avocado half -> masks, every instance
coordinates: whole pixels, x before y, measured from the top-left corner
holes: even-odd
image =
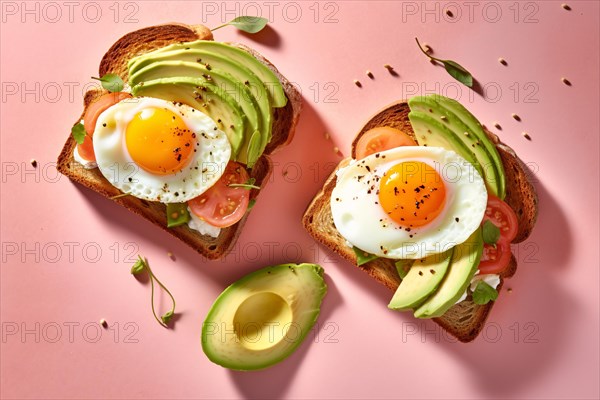
[[[288,357],[301,343],[316,322],[322,301],[327,289],[323,276],[323,268],[315,264],[283,264],[261,269],[250,274],[235,282],[222,292],[212,306],[203,324],[201,338],[203,351],[211,361],[226,368],[237,370],[256,370],[269,367]]]

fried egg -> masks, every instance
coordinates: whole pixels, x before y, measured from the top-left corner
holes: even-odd
[[[123,192],[145,200],[167,203],[172,202],[184,202],[200,195],[216,183],[223,173],[231,154],[231,147],[226,136],[207,115],[184,104],[170,102],[155,98],[140,97],[124,100],[110,107],[99,116],[94,133],[93,144],[98,168],[108,181]]]
[[[349,243],[366,252],[382,257],[396,259],[420,259],[432,254],[437,254],[465,241],[480,225],[486,209],[487,195],[485,184],[481,176],[469,162],[454,152],[439,147],[404,146],[377,153],[350,164],[337,172],[337,181],[330,200],[332,215],[336,228]]]

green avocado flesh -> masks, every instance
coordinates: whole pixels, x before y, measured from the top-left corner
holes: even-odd
[[[494,143],[488,138],[479,122],[469,111],[456,101],[440,95],[431,95],[429,96],[417,96],[409,99],[408,103],[411,109],[409,117],[418,141],[420,145],[443,147],[454,151],[473,164],[483,177],[490,192],[501,199],[505,197],[505,179],[503,165]]]
[[[414,316],[418,318],[429,318],[438,317],[444,314],[448,309],[452,307],[463,294],[477,270],[483,249],[483,242],[481,229],[477,229],[466,241],[454,247],[454,251],[447,271],[437,290],[431,295],[419,306],[414,310]]]
[[[201,341],[204,353],[213,362],[226,368],[237,370],[255,370],[269,367],[285,359],[298,347],[315,324],[320,311],[320,307],[327,290],[322,267],[315,264],[284,264],[258,270],[237,281],[223,291],[212,306],[203,324]]]
[[[449,266],[454,249],[452,248],[442,253],[435,254],[420,260],[415,261],[407,274],[402,280],[391,301],[388,306],[390,309],[399,310],[405,310],[412,309],[423,303],[432,292],[435,291],[444,277]]]
[[[209,115],[227,135],[232,146],[233,159],[252,167],[271,139],[272,135],[273,108],[286,106],[287,98],[279,80],[269,68],[249,53],[231,45],[209,41],[196,41],[187,43],[173,44],[129,60],[129,81],[134,96],[150,96],[185,103]]]

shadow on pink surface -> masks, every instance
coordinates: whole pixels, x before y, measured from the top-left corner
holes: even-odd
[[[558,283],[561,272],[568,264],[572,246],[571,231],[566,216],[556,201],[539,181],[534,181],[539,197],[539,215],[537,224],[530,238],[513,250],[519,264],[516,275],[506,281],[500,297],[479,337],[471,343],[460,343],[430,320],[416,320],[408,313],[398,313],[389,317],[402,319],[402,343],[417,341],[436,346],[453,355],[473,377],[473,385],[479,388],[483,396],[500,398],[518,395],[529,384],[542,378],[564,347],[564,338],[569,337],[568,330],[577,329],[578,307],[573,298],[562,289]],[[391,298],[391,292],[362,271],[341,260],[338,267],[358,286],[364,287],[376,296],[384,308]],[[520,288],[509,294],[505,290],[513,285]],[[335,259],[340,258],[326,250]]]
[[[536,244],[539,251],[522,257],[518,253],[519,268],[515,276],[505,282],[505,288],[514,284],[520,287],[517,300],[503,290],[500,301],[494,307],[481,335],[472,344],[450,343],[442,340],[441,346],[463,363],[466,369],[473,373],[474,383],[486,396],[501,397],[515,395],[544,376],[544,372],[549,369],[561,350],[565,347],[564,338],[569,337],[568,330],[577,329],[578,303],[557,284],[561,272],[568,264],[572,246],[571,231],[565,214],[552,196],[540,182],[535,183],[539,198],[539,218],[533,233],[525,243]]]
[[[302,344],[289,357],[273,367],[257,371],[228,371],[232,381],[242,396],[249,399],[277,399],[285,397],[288,389],[293,383],[295,374],[302,366],[302,362],[312,346],[331,345],[336,343],[326,342],[322,333],[335,308],[343,303],[343,298],[330,276],[326,274],[325,278],[328,289],[327,294],[323,301],[320,315],[314,327],[315,331],[308,334]]]
[[[300,221],[306,206],[320,187],[330,171],[323,168],[334,167],[341,158],[332,151],[334,144],[324,136],[327,128],[309,100],[304,99],[303,107],[292,143],[273,156],[274,170],[265,189],[261,192],[238,240],[230,254],[219,260],[209,261],[186,244],[119,205],[77,184],[73,184],[82,196],[105,221],[107,231],[126,231],[128,237],[147,243],[154,243],[158,247],[171,251],[177,258],[177,267],[192,268],[194,274],[200,274],[203,279],[209,278],[223,289],[242,274],[266,265],[288,262],[300,262],[312,260],[307,248],[313,244],[312,240],[305,235]],[[281,244],[292,244],[296,247],[305,250],[291,258],[283,252],[268,254],[263,245],[261,257],[251,257],[244,254],[244,250],[252,246],[260,246],[266,242]],[[288,164],[300,170],[298,178],[293,180],[283,177],[281,167]],[[314,172],[315,164],[319,169],[319,180]],[[280,154],[286,159],[282,162]]]
[[[270,25],[266,25],[260,32],[253,34],[246,33],[242,31],[238,32],[244,37],[245,40],[256,42],[275,49],[279,48],[281,44],[281,37],[277,31]]]

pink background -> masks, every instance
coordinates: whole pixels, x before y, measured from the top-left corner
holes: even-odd
[[[2,266],[1,271],[1,396],[8,398],[236,398],[240,397],[347,398],[599,398],[598,185],[599,179],[599,3],[570,1],[572,12],[561,9],[560,2],[514,2],[453,4],[454,20],[444,15],[444,2],[296,2],[285,8],[284,3],[160,2],[98,2],[88,5],[77,3],[72,11],[60,1],[53,9],[33,1],[26,5],[34,14],[26,13],[21,2],[2,2],[1,49]],[[301,88],[306,103],[294,143],[273,157],[276,167],[271,182],[261,196],[233,253],[223,261],[207,262],[185,245],[119,206],[56,175],[53,164],[80,110],[82,91],[107,48],[126,31],[170,21],[216,25],[237,15],[259,13],[273,21],[268,31],[250,38],[228,27],[216,32],[216,40],[237,40],[259,49]],[[472,344],[455,343],[430,322],[414,320],[410,315],[393,313],[385,307],[392,293],[312,241],[298,222],[306,206],[340,156],[333,153],[334,145],[347,155],[352,138],[364,122],[381,107],[400,98],[436,91],[458,99],[486,124],[501,123],[500,135],[533,170],[540,199],[540,221],[529,240],[513,249],[519,261],[519,273],[507,283],[513,293],[502,292],[483,334]],[[272,369],[251,373],[231,372],[209,362],[202,352],[199,337],[202,321],[216,296],[232,281],[259,267],[286,261],[319,261],[326,270],[329,289],[316,330],[294,355]],[[176,296],[179,317],[173,330],[162,329],[152,318],[149,306],[150,287],[129,275],[132,256],[139,252],[149,258],[155,271]],[[416,48],[414,36],[431,45],[438,57],[455,59],[471,71],[485,89],[485,98],[452,81],[442,68],[432,66]],[[95,323],[104,317],[112,328],[97,331]],[[391,63],[400,76],[392,78],[382,66]],[[376,75],[372,82],[364,74],[368,68]],[[560,83],[563,76],[572,81],[572,88]],[[353,85],[354,78],[363,81],[362,90]],[[38,159],[36,171],[29,164],[30,158]],[[521,131],[528,131],[533,141],[522,138]],[[513,121],[511,113],[520,114],[522,122]],[[506,58],[508,66],[499,65],[498,57]]]

